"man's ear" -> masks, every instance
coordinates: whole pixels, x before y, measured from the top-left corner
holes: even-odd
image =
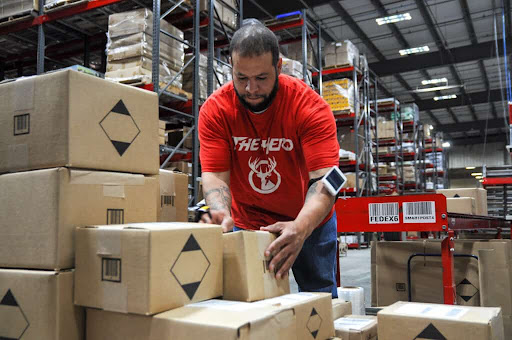
[[[277,64],[277,70],[278,76],[281,72],[282,68],[282,58],[280,57]]]

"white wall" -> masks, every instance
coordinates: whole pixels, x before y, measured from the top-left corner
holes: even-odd
[[[496,166],[510,164],[511,162],[511,157],[505,147],[505,143],[489,143],[485,145],[485,150],[483,144],[467,145],[455,145],[448,149],[448,162],[449,160],[448,168],[451,169],[464,168],[467,166],[472,166],[481,167],[484,163],[488,166]]]

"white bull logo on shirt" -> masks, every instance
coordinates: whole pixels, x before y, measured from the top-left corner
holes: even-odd
[[[261,160],[257,157],[253,162],[251,157],[248,162],[249,166],[252,171],[249,174],[249,181],[252,188],[257,192],[263,194],[269,194],[275,191],[280,185],[281,181],[281,177],[279,173],[275,170],[277,165],[275,158],[270,159],[266,160]],[[260,187],[256,186],[253,179],[255,174],[260,180]],[[272,182],[272,178],[276,178],[276,183]]]

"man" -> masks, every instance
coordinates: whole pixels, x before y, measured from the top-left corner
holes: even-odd
[[[210,208],[211,218],[205,215],[202,221],[222,225],[224,231],[246,229],[267,231],[278,234],[278,238],[266,249],[265,255],[273,257],[269,265],[270,271],[275,272],[277,279],[286,279],[290,267],[301,291],[315,291],[330,292],[337,298],[336,280],[335,276],[337,255],[336,238],[336,219],[333,208],[334,198],[324,187],[320,179],[334,166],[338,165],[339,153],[334,117],[327,103],[301,80],[285,75],[280,75],[282,63],[276,36],[257,20],[249,19],[233,36],[230,46],[233,81],[214,92],[203,105],[200,112],[198,128],[201,149],[200,153],[204,196]]]

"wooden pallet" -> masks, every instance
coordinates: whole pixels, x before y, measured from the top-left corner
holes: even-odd
[[[15,23],[30,20],[37,16],[37,12],[32,9],[30,10],[26,10],[17,14],[2,18],[0,18],[0,27],[11,25]]]
[[[51,13],[57,11],[63,10],[68,8],[80,5],[89,2],[89,0],[62,0],[58,2],[46,5],[45,6],[45,13]]]
[[[341,68],[346,68],[353,67],[353,65],[351,64],[340,64],[338,65],[333,65],[325,66],[324,65],[323,70],[327,70]]]
[[[337,118],[342,118],[342,116],[346,116],[351,114],[352,113],[350,109],[345,109],[347,110],[343,110],[333,111],[333,115]]]

